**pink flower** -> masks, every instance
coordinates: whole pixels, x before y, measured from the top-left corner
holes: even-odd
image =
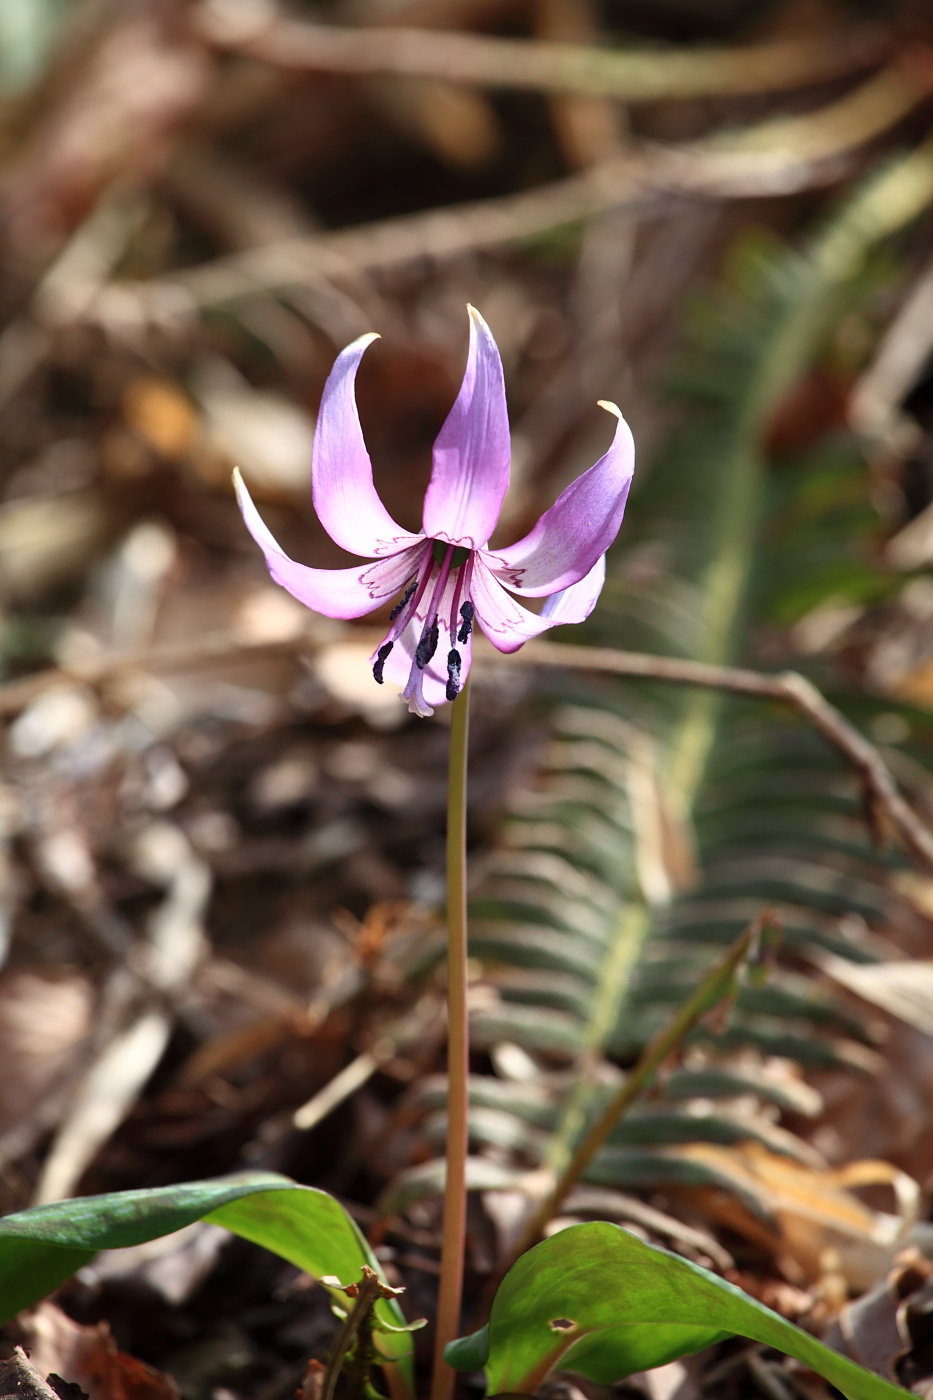
[[[396,682],[413,713],[429,717],[433,706],[456,698],[469,669],[474,621],[497,649],[507,654],[554,625],[584,621],[594,607],[604,583],[606,551],[619,530],[634,468],[634,444],[629,428],[613,403],[600,403],[619,420],[608,452],[568,486],[523,539],[505,549],[487,548],[509,481],[510,441],[502,366],[497,346],[483,318],[471,306],[469,355],[460,391],[434,445],[432,472],[424,501],[421,533],[406,532],[389,516],[375,490],[355,402],[354,383],[361,357],[376,335],[362,335],[339,355],[324,389],[312,450],[312,499],[319,518],[333,540],[350,553],[373,561],[345,569],[316,569],[295,562],[282,551],[258,513],[237,471],[235,481],[241,512],[274,580],[310,609],[336,619],[358,618],[398,595],[384,640],[372,656],[374,680]],[[546,599],[536,615],[511,595]]]

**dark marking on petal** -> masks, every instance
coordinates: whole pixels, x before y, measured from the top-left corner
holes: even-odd
[[[437,649],[439,637],[438,618],[436,614],[432,623],[426,630],[418,644],[415,655],[415,662],[418,668],[423,670],[432,659]]]
[[[447,671],[446,700],[453,701],[461,690],[461,655],[456,649],[451,649],[448,654],[447,661]]]
[[[385,663],[393,648],[394,643],[390,641],[385,643],[378,649],[377,658],[373,665],[373,675],[376,682],[380,685],[384,683],[384,669]]]
[[[473,605],[470,601],[465,601],[460,608],[460,615],[462,619],[462,624],[457,634],[457,640],[461,643],[466,643],[471,634],[473,621],[475,613]]]
[[[417,587],[417,578],[406,586],[405,591],[399,601],[392,609],[389,614],[389,621],[394,621],[400,614],[412,597]]]

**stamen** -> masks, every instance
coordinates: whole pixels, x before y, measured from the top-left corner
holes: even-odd
[[[389,614],[389,621],[392,622],[398,617],[411,599],[418,585],[418,579],[415,577],[407,587],[399,601],[392,609]]]
[[[420,586],[405,615],[394,624],[393,638],[399,636],[404,625],[418,614],[416,610],[422,597],[429,577],[434,577],[433,588],[424,614],[426,619],[415,652],[408,680],[402,695],[409,705],[410,711],[423,717],[429,716],[433,711],[424,698],[424,685],[426,668],[435,655],[439,640],[439,617],[438,608],[450,575],[454,546],[449,544],[444,548],[442,560],[438,568],[426,567]],[[468,559],[466,570],[470,567]]]
[[[397,607],[393,609],[390,621],[390,628],[386,639],[395,642],[400,637],[414,617],[433,572],[430,551],[419,564],[420,574],[407,587]]]
[[[415,665],[422,670],[426,667],[433,657],[437,649],[439,638],[438,617],[436,613],[430,626],[426,628],[416,649],[415,656]]]
[[[378,648],[376,660],[373,665],[373,675],[376,682],[380,685],[384,683],[384,669],[386,661],[393,648],[394,644],[392,641],[388,641]]]
[[[456,649],[451,649],[448,654],[447,661],[447,671],[448,675],[446,689],[446,699],[450,702],[456,698],[461,688],[461,655]]]
[[[465,594],[465,585],[472,572],[472,554],[466,561],[464,567],[456,572],[452,603],[448,622],[451,648],[456,644],[457,622],[461,599]]]
[[[457,634],[457,639],[460,643],[465,644],[471,635],[472,627],[475,611],[472,602],[467,601],[462,604],[460,611],[460,615],[462,619],[462,624]]]

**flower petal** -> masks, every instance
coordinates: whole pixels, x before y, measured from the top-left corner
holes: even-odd
[[[502,364],[497,347],[487,324],[476,310],[469,306],[470,338],[467,364],[459,394],[434,444],[432,473],[424,501],[423,528],[426,536],[469,548],[484,547],[493,532],[509,480],[510,441]]]
[[[312,498],[317,515],[330,537],[345,550],[360,557],[393,555],[420,537],[402,529],[387,512],[374,488],[371,461],[364,442],[355,399],[355,380],[360,361],[367,347],[378,336],[369,334],[358,338],[339,355],[325,383],[312,444]]]
[[[272,579],[308,608],[331,618],[349,619],[358,617],[375,609],[398,592],[417,569],[421,554],[431,545],[424,542],[384,559],[347,569],[314,569],[291,560],[279,546],[259,514],[238,471],[234,471],[234,480],[239,506],[248,530],[264,554],[266,564]]]
[[[486,555],[486,563],[502,584],[523,596],[541,596],[568,587],[584,577],[616,537],[623,515],[634,468],[634,443],[630,429],[616,406],[603,400],[600,405],[619,418],[610,450],[587,471],[570,484],[523,539],[507,548]]]
[[[546,599],[542,608],[541,616],[548,618],[552,625],[580,623],[589,617],[595,607],[604,586],[606,574],[606,555],[602,555],[583,578]]]
[[[503,589],[481,558],[476,558],[471,591],[477,621],[490,642],[501,652],[510,653],[517,650],[527,641],[556,625],[581,622],[590,615],[601,592],[605,577],[605,557],[601,556],[586,575],[576,583],[547,599],[541,614],[536,615],[521,605]]]

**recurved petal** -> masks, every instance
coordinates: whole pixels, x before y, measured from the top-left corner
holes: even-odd
[[[567,487],[524,538],[510,547],[486,554],[486,562],[503,585],[524,596],[542,596],[566,588],[584,577],[611,544],[620,526],[634,470],[634,443],[630,429],[616,406],[603,400],[600,405],[616,416],[618,420],[612,444],[605,455]]]
[[[426,536],[469,548],[483,548],[493,531],[509,481],[510,441],[502,364],[497,347],[485,320],[470,306],[470,338],[467,365],[459,393],[434,445],[432,472],[424,503],[423,526]]]
[[[367,334],[354,341],[338,356],[324,387],[312,445],[312,498],[318,517],[332,539],[349,552],[363,557],[393,555],[420,537],[402,529],[387,512],[374,488],[371,461],[364,442],[355,397],[355,379],[363,353],[377,335]]]
[[[589,617],[595,607],[604,586],[606,574],[606,562],[603,554],[582,579],[547,598],[543,604],[541,616],[548,618],[552,625],[579,623]]]
[[[586,575],[574,584],[547,599],[540,615],[532,613],[505,591],[480,558],[476,559],[473,575],[471,594],[477,621],[490,642],[501,652],[510,653],[519,649],[524,643],[554,626],[580,622],[589,616],[596,604],[605,579],[605,559],[601,556]]]
[[[257,511],[239,472],[235,470],[234,477],[238,503],[248,530],[262,551],[271,577],[305,606],[330,618],[351,619],[372,611],[389,598],[395,596],[416,571],[422,551],[429,546],[423,542],[389,557],[348,569],[315,569],[295,562],[284,553]]]

